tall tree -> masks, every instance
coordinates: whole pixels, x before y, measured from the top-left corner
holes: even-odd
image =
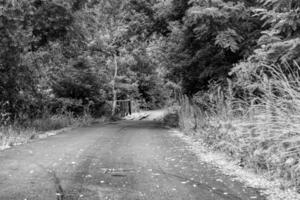
[[[166,58],[170,61],[167,67],[169,71],[168,77],[174,82],[181,84],[185,92],[191,95],[200,90],[205,89],[211,80],[222,80],[226,78],[228,73],[235,63],[251,54],[255,48],[257,39],[261,35],[260,30],[261,24],[258,17],[252,16],[252,11],[250,7],[250,1],[219,1],[193,0],[187,5],[178,7],[185,10],[181,10],[180,14],[184,13],[183,17],[174,21],[169,21],[169,28],[171,32],[168,37],[165,48],[167,52]],[[182,1],[175,1],[170,5],[171,11],[177,4],[182,5]],[[164,16],[167,19],[175,19],[177,18]]]
[[[255,57],[259,60],[273,63],[280,62],[290,62],[294,60],[299,61],[299,56],[300,42],[299,38],[300,22],[300,15],[299,10],[300,6],[300,2],[296,0],[274,0],[270,1],[264,0],[260,0],[263,8],[255,9],[256,13],[262,18],[260,19],[264,21],[264,25],[267,29],[262,32],[262,37],[257,41],[261,48],[257,48]]]

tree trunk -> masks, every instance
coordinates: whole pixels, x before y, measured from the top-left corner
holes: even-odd
[[[112,115],[115,115],[116,114],[117,100],[116,82],[116,80],[118,72],[118,68],[117,59],[116,55],[114,55],[114,62],[115,68],[113,80],[112,84],[113,100],[112,111]]]
[[[212,0],[208,0],[208,7],[212,7]]]

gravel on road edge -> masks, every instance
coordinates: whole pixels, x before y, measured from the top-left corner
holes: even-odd
[[[258,188],[262,189],[264,195],[266,195],[268,200],[300,200],[300,194],[295,191],[297,190],[289,189],[285,190],[281,189],[284,182],[283,180],[269,180],[266,176],[254,173],[237,165],[237,162],[232,161],[229,157],[224,154],[220,153],[214,152],[204,145],[204,143],[200,140],[186,135],[178,130],[174,129],[170,131],[174,137],[178,137],[185,141],[189,145],[191,150],[198,156],[200,160],[211,164],[215,166],[223,173],[227,175],[233,176],[237,180],[244,183],[249,187]]]

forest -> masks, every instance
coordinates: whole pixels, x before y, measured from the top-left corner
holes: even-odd
[[[26,135],[25,140],[33,138],[36,132],[62,128],[75,123],[88,123],[90,119],[117,114],[115,100],[133,100],[140,109],[150,110],[173,106],[179,116],[179,126],[189,134],[196,135],[215,150],[221,150],[237,160],[241,167],[250,167],[259,172],[267,172],[273,177],[279,177],[289,181],[288,187],[296,187],[300,192],[300,65],[300,1],[296,0],[1,0],[0,5],[0,142],[10,145],[21,140],[19,135]]]

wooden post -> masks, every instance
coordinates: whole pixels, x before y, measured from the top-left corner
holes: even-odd
[[[129,102],[129,113],[131,116],[132,112],[132,105],[130,100]]]
[[[119,108],[115,110],[115,114],[117,114],[117,113],[121,116],[123,117],[128,115],[132,114],[132,106],[131,102],[132,104],[131,100],[118,100],[117,99],[116,104],[118,107]]]
[[[113,97],[112,113],[112,115],[115,115],[116,114],[117,100],[116,82],[117,75],[118,71],[118,67],[116,55],[114,55],[114,62],[115,68],[114,75],[112,83]]]

